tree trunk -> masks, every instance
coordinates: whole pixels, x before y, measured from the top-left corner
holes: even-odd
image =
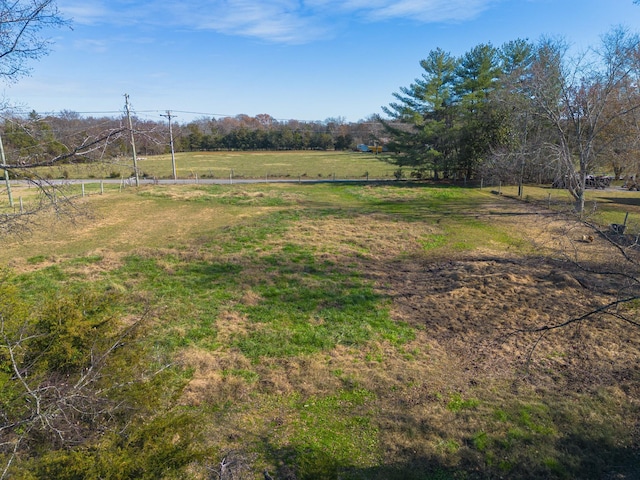
[[[579,184],[575,190],[575,196],[574,194],[575,202],[575,208],[577,213],[582,217],[584,211],[585,201],[586,179],[587,174],[586,169],[582,168],[578,174],[578,180]]]

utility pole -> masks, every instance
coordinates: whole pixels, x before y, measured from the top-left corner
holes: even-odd
[[[3,144],[0,135],[0,156],[1,162],[4,172],[4,176],[6,184],[8,195],[10,207],[13,207],[14,205],[11,188],[8,170],[7,170],[6,166],[6,162]]]
[[[129,94],[124,94],[126,111],[130,133],[130,139],[133,151],[133,164],[134,168],[135,180],[136,187],[140,186],[139,185],[139,175],[137,163],[137,157],[134,136],[131,117],[130,113],[129,98]]]
[[[172,115],[170,110],[167,110],[165,115],[161,114],[162,117],[168,118],[169,126],[171,155],[172,163],[173,179],[177,181],[177,175],[175,157],[174,149],[174,145],[171,120],[173,116]]]

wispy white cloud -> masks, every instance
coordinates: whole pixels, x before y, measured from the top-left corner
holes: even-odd
[[[101,1],[91,0],[82,0],[78,1],[74,0],[62,0],[58,2],[60,10],[64,17],[72,19],[73,23],[84,24],[91,24],[104,21],[104,19],[110,17],[112,13]]]
[[[272,0],[264,2],[253,0],[200,1],[191,0],[187,2],[173,3],[167,7],[174,13],[173,18],[180,21],[182,25],[200,29],[207,29],[230,35],[241,35],[259,38],[275,42],[293,43],[312,40],[322,36],[329,29],[321,16],[300,7],[300,2],[288,0]]]
[[[393,1],[383,2],[387,5],[381,5],[377,8],[365,9],[363,13],[368,17],[375,20],[379,20],[407,18],[423,22],[462,21],[470,19],[474,17],[489,7],[492,2],[485,0],[433,0],[429,1],[421,0],[403,0],[401,1]]]
[[[249,0],[112,0],[108,2],[101,0],[59,0],[60,9],[79,23],[117,23],[130,22],[141,24],[171,25],[189,28],[211,30],[230,35],[239,35],[253,37],[275,42],[292,43],[302,43],[312,41],[331,34],[337,24],[351,21],[358,22],[373,22],[405,19],[420,22],[452,22],[469,20],[500,0]]]
[[[374,21],[393,19],[408,19],[422,22],[463,21],[473,17],[486,10],[501,0],[307,0],[302,4],[320,13],[329,14],[337,12],[350,15],[356,19],[367,19]]]

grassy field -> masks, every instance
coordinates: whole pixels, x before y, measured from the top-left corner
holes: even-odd
[[[592,244],[579,241],[588,230],[557,211],[567,211],[565,192],[526,186],[527,204],[507,197],[516,193],[506,186],[500,196],[484,190],[402,183],[366,184],[159,186],[109,190],[79,200],[85,214],[71,222],[43,218],[28,237],[3,239],[3,264],[13,272],[24,296],[34,303],[53,292],[87,288],[124,294],[119,309],[124,319],[146,314],[154,320],[146,341],[158,358],[169,358],[174,377],[165,387],[167,405],[143,430],[181,446],[160,451],[124,430],[120,450],[134,452],[129,462],[144,466],[164,462],[158,478],[219,478],[225,465],[227,478],[264,479],[263,469],[278,479],[340,479],[639,478],[640,373],[637,368],[640,330],[604,317],[540,335],[522,332],[525,328],[561,322],[610,299],[615,284],[578,266],[604,267],[616,253],[598,237]],[[621,223],[628,211],[630,231],[640,225],[638,193],[592,191],[589,200],[596,203],[593,220]],[[80,465],[79,456],[70,455],[57,466]],[[313,177],[337,169],[308,171]]]
[[[626,216],[629,231],[640,232],[640,196],[637,192],[625,190],[620,187],[615,187],[605,190],[587,190],[585,200],[585,218],[605,227],[611,224],[623,224]],[[547,188],[549,186],[524,186],[522,200],[558,211],[570,211],[572,200],[567,190]],[[502,194],[517,198],[518,190],[516,186],[507,186],[500,189]]]
[[[236,178],[290,178],[323,179],[331,178],[346,179],[365,179],[368,174],[370,178],[388,179],[393,178],[394,166],[384,161],[382,156],[359,152],[303,151],[261,152],[223,151],[221,152],[180,152],[175,154],[176,171],[178,178],[227,178],[231,175]],[[111,161],[89,165],[63,165],[48,169],[42,169],[39,174],[53,178],[127,178],[133,173],[133,159],[124,157]],[[171,155],[141,156],[137,157],[140,175],[164,179],[174,178]]]

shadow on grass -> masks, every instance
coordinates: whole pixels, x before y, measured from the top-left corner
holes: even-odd
[[[598,441],[568,435],[557,442],[557,450],[565,455],[560,458],[541,458],[538,465],[518,463],[517,459],[510,460],[507,452],[502,459],[497,459],[489,465],[481,453],[465,447],[458,465],[444,465],[440,459],[421,455],[405,455],[403,459],[386,459],[383,465],[361,468],[348,465],[333,458],[320,450],[297,446],[276,447],[264,438],[269,463],[277,466],[275,471],[268,471],[269,476],[275,480],[462,480],[484,480],[500,478],[527,480],[542,479],[621,479],[628,480],[640,478],[640,456],[638,451],[614,446]]]
[[[449,216],[462,217],[471,217],[479,215],[522,215],[522,212],[515,212],[511,202],[506,202],[491,195],[486,195],[478,189],[471,189],[449,184],[409,182],[373,182],[369,183],[332,184],[328,187],[332,191],[349,197],[350,206],[346,207],[335,202],[311,198],[298,203],[317,215],[330,216],[351,216],[356,212],[360,214],[384,214],[398,216],[407,221],[419,221],[429,218],[440,218]],[[354,194],[352,190],[354,186],[367,187]]]
[[[552,474],[551,478],[609,479],[623,479],[628,480],[640,478],[640,445],[636,439],[636,445],[629,447],[624,447],[613,445],[605,439],[599,438],[587,438],[574,434],[570,434],[556,441],[556,451],[563,452],[568,461],[564,464],[561,457],[557,462],[547,462]]]
[[[640,192],[637,197],[632,197],[624,196],[626,197],[610,196],[604,196],[598,197],[602,200],[614,204],[625,205],[640,208]]]
[[[445,480],[461,478],[462,470],[454,468],[442,466],[437,459],[420,457],[413,457],[405,462],[394,462],[380,466],[364,468],[354,467],[334,458],[319,449],[302,446],[294,446],[276,447],[267,439],[262,439],[267,449],[267,462],[277,466],[275,471],[266,471],[273,480],[331,480],[335,479],[348,480]],[[352,459],[355,464],[358,459]]]

